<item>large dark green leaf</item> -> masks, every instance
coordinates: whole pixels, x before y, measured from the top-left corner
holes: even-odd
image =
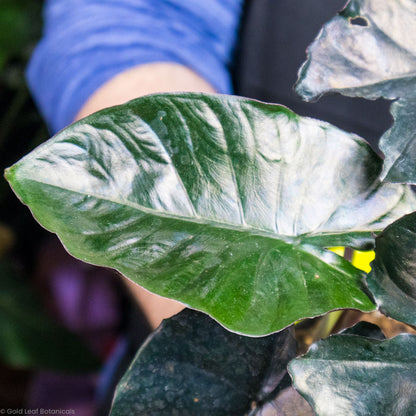
[[[349,335],[334,336],[314,344],[306,355],[292,361],[289,365],[289,371],[294,381],[294,386],[310,403],[318,416],[358,416],[381,415],[412,416],[416,415],[416,336],[405,334],[389,340],[383,341]]]
[[[186,310],[170,319],[165,321],[145,343],[138,353],[116,390],[111,416],[176,416],[242,416],[262,405],[269,395],[275,397],[287,372],[286,367],[289,361],[295,356],[296,344],[289,329],[267,337],[251,338],[233,334],[205,315],[191,310]]]
[[[21,368],[40,369],[49,369],[69,372],[90,371],[99,369],[99,361],[78,337],[61,327],[44,313],[35,293],[24,280],[17,276],[6,263],[0,263],[0,332],[1,336],[0,349],[0,361],[9,365]]]
[[[382,162],[362,139],[319,121],[299,117],[284,107],[236,97],[186,94],[142,97],[123,106],[101,111],[67,128],[7,171],[6,175],[21,200],[28,205],[39,222],[58,235],[72,254],[86,261],[115,268],[131,279],[154,292],[177,300],[208,313],[232,331],[260,336],[279,330],[301,318],[318,315],[337,308],[373,309],[373,305],[362,291],[363,274],[341,258],[322,248],[333,245],[360,245],[374,241],[371,232],[384,229],[391,222],[416,208],[414,196],[408,188],[391,184],[380,184],[378,177]]]
[[[372,264],[372,270],[368,278],[368,285],[380,309],[387,315],[397,320],[416,326],[416,212],[402,218],[387,228],[376,240],[376,257]]]
[[[416,9],[413,1],[393,0],[384,1],[374,0],[351,0],[345,10],[326,24],[314,42],[309,48],[308,59],[300,71],[297,92],[308,100],[315,98],[326,92],[338,92],[345,95],[362,97],[370,99],[381,97],[389,99],[398,99],[392,106],[391,110],[396,124],[381,138],[380,147],[385,155],[385,164],[382,176],[393,182],[416,183],[416,142],[415,138],[416,122],[416,31],[413,26],[416,19]]]

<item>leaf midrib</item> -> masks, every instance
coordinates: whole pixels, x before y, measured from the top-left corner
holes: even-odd
[[[246,232],[254,236],[257,236],[269,238],[276,240],[280,240],[294,244],[296,243],[300,236],[287,236],[273,233],[263,230],[245,225],[235,225],[219,221],[210,221],[198,215],[194,217],[182,216],[175,213],[148,208],[127,200],[123,201],[117,200],[92,193],[88,193],[72,189],[68,187],[67,188],[47,182],[25,177],[24,179],[19,180],[20,184],[24,181],[48,186],[77,194],[95,198],[95,199],[109,202],[134,209],[142,212],[148,215],[181,221],[211,226],[214,228],[223,229],[239,232]],[[308,236],[311,234],[303,234]]]
[[[100,196],[93,193],[88,193],[70,188],[65,188],[58,185],[30,178],[25,177],[19,179],[20,185],[25,181],[30,183],[34,183],[48,186],[81,195],[92,197],[96,199],[109,202],[134,209],[142,212],[147,215],[169,219],[210,226],[214,228],[244,233],[245,232],[253,236],[268,238],[275,240],[279,240],[294,245],[298,245],[304,243],[303,239],[307,239],[319,237],[323,237],[345,235],[349,235],[355,233],[365,233],[381,231],[382,230],[349,230],[345,232],[338,232],[306,233],[294,236],[279,234],[241,224],[242,225],[234,225],[229,223],[218,221],[211,221],[198,215],[194,217],[182,216],[175,213],[148,208],[127,200],[123,201],[118,201],[111,198]],[[8,179],[12,185],[17,175],[15,174],[13,179]],[[28,203],[25,203],[22,197],[22,201],[32,210]],[[15,193],[19,196],[19,191]],[[322,247],[320,244],[315,246]],[[325,245],[326,248],[331,245]]]

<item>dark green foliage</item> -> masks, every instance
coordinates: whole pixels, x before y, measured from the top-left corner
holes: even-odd
[[[286,368],[288,362],[294,357],[295,346],[290,329],[271,336],[259,338],[244,337],[229,332],[204,314],[190,310],[186,310],[164,322],[145,343],[136,356],[117,389],[112,409],[111,416],[235,416],[243,415],[259,406],[270,396],[274,397],[280,389],[282,380],[287,373]]]
[[[374,242],[374,234],[416,208],[415,199],[409,188],[380,182],[380,176],[390,182],[416,182],[415,107],[416,36],[413,29],[416,12],[413,1],[352,0],[338,16],[328,23],[309,50],[309,57],[301,71],[297,90],[308,100],[329,91],[372,99],[380,97],[395,100],[391,108],[396,124],[381,138],[380,147],[386,156],[384,166],[363,140],[319,121],[299,117],[286,108],[239,98],[194,94],[149,96],[95,114],[63,131],[7,171],[7,177],[20,199],[27,204],[41,224],[58,235],[72,254],[86,261],[115,268],[151,291],[176,299],[205,312],[232,331],[259,336],[277,331],[302,318],[319,315],[338,308],[374,309],[362,273],[325,248],[337,245],[369,248]],[[206,315],[189,310],[163,323],[141,349],[117,390],[112,415],[277,416],[279,396],[294,401],[285,379],[286,364],[296,352],[288,330],[263,338],[249,338],[229,332]],[[416,412],[416,337],[406,335],[384,341],[343,334],[316,343],[307,354],[290,364],[295,387],[309,400],[318,415],[383,415],[414,416]],[[3,269],[0,330],[5,341],[0,347],[1,359],[18,366],[71,369],[93,367],[91,358],[68,334],[61,331],[42,314],[18,280],[12,281]],[[367,284],[382,312],[416,326],[415,214],[408,215],[391,225],[376,239],[376,258]],[[0,66],[18,54],[19,45],[25,42],[24,17],[12,1],[0,5],[0,26],[9,27],[0,38]],[[3,118],[0,128],[0,147],[8,135],[27,97],[24,87]],[[361,324],[346,332],[379,338],[379,330]],[[16,296],[7,296],[11,286]]]
[[[387,315],[397,320],[416,326],[416,212],[402,218],[391,225],[380,235],[376,238],[376,257],[372,264],[372,270],[367,280],[368,285],[381,311]]]
[[[405,334],[389,340],[383,341],[360,337],[352,335],[337,335],[314,344],[306,355],[292,361],[289,365],[289,371],[293,379],[294,386],[309,402],[318,416],[360,416],[379,415],[414,416],[416,411],[416,336]]]

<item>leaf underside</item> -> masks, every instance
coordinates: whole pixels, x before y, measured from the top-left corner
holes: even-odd
[[[278,394],[282,380],[287,373],[286,366],[295,355],[296,345],[289,329],[267,337],[253,338],[233,334],[205,315],[191,310],[186,310],[166,321],[153,333],[139,351],[117,388],[110,416],[148,416],[152,415],[169,416],[240,416],[266,403],[268,394],[274,396]]]
[[[396,219],[416,208],[414,195],[407,187],[380,183],[381,161],[363,140],[320,121],[299,117],[284,107],[236,97],[195,94],[163,94],[139,98],[125,105],[104,110],[68,127],[8,170],[6,176],[14,190],[42,225],[58,235],[70,253],[87,262],[114,268],[151,291],[177,300],[209,314],[230,330],[250,335],[265,335],[279,330],[304,317],[316,316],[338,308],[372,310],[374,306],[363,292],[363,274],[344,260],[323,248],[338,245],[361,246],[373,242],[372,232],[381,230]]]
[[[309,352],[304,356],[294,360],[289,365],[289,372],[293,379],[295,388],[307,399],[318,416],[356,416],[383,415],[414,416],[416,409],[416,381],[415,377],[416,365],[416,336],[406,334],[384,341],[377,340],[350,335],[343,335],[333,336],[312,346]]]
[[[375,299],[377,304],[383,313],[397,320],[416,326],[416,212],[400,219],[388,227],[376,240],[376,257],[372,264],[372,270],[367,279],[368,285]]]
[[[381,97],[391,100],[397,100],[392,104],[391,111],[395,122],[391,129],[384,134],[380,141],[380,148],[385,156],[385,160],[382,177],[391,182],[416,183],[416,60],[416,32],[412,29],[416,18],[416,9],[413,1],[390,0],[385,2],[374,0],[351,0],[342,12],[325,25],[315,40],[308,49],[308,58],[300,70],[296,91],[307,100],[314,99],[327,92],[337,92],[348,96],[375,99]]]

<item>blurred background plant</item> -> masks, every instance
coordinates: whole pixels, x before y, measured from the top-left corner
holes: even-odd
[[[24,71],[31,52],[41,32],[41,14],[42,2],[35,0],[1,0],[0,6],[0,155],[2,168],[6,167],[41,142],[43,137],[47,137],[47,130],[31,99],[24,78]],[[30,217],[20,207],[5,180],[0,180],[0,256],[7,256],[19,261],[21,267],[29,267],[34,258],[33,242],[28,239],[33,235],[35,241],[41,238],[39,234],[40,230],[35,230],[33,234],[28,232],[28,228],[34,228]],[[22,234],[26,238],[17,238]],[[23,251],[25,256],[19,256]]]
[[[108,380],[99,378],[101,364],[123,345],[122,328],[126,323],[126,292],[111,270],[98,270],[93,266],[82,264],[68,255],[55,236],[51,236],[34,221],[26,207],[20,203],[5,180],[1,177],[0,182],[0,409],[15,408],[28,408],[73,409],[76,415],[95,415],[101,406],[103,415],[111,399],[113,385],[118,379],[113,369],[107,369]],[[0,162],[2,171],[49,137],[49,133],[31,97],[25,81],[25,70],[32,51],[41,34],[42,22],[42,0],[0,0]]]
[[[31,150],[36,144],[28,137],[36,137],[38,141],[46,133],[46,129],[31,100],[24,79],[24,71],[30,52],[40,35],[42,1],[17,0],[19,1],[3,0],[0,5],[0,158],[2,170],[17,157],[21,157],[27,150]],[[32,225],[30,220],[21,207],[3,178],[0,182],[0,259],[1,263],[0,276],[2,284],[2,299],[13,299],[15,293],[3,284],[10,279],[11,274],[28,275],[33,267],[35,247],[32,243],[41,238],[41,231]],[[0,407],[21,406],[30,375],[29,369],[12,364],[14,356],[2,354],[0,358]],[[2,332],[9,319],[6,309],[2,302],[1,309]],[[2,351],[10,350],[8,343],[2,334]]]

